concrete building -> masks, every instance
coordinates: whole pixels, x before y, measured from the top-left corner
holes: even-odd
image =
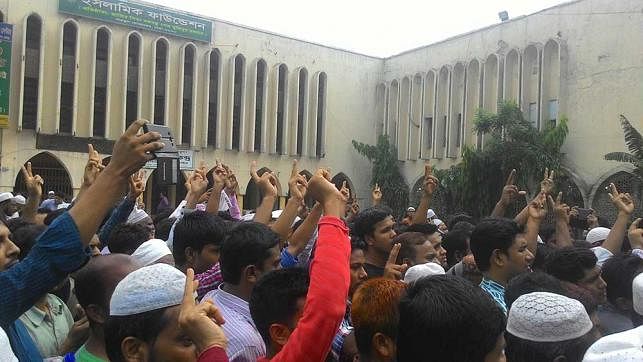
[[[483,145],[485,140],[472,133],[472,116],[478,107],[493,111],[500,99],[515,100],[535,126],[542,127],[564,115],[569,119],[570,134],[565,145],[565,170],[582,206],[606,207],[605,184],[615,181],[640,199],[641,185],[633,181],[626,165],[603,161],[603,154],[625,149],[617,119],[622,112],[638,127],[643,116],[643,0],[577,0],[383,59],[359,54],[204,17],[212,29],[206,42],[61,12],[57,1],[33,0],[0,0],[3,21],[14,25],[12,53],[10,113],[9,127],[2,130],[1,149],[0,190],[20,189],[19,166],[31,159],[52,189],[71,195],[79,189],[86,156],[86,143],[91,142],[105,155],[130,121],[140,117],[171,127],[185,158],[184,171],[206,160],[211,166],[218,157],[233,167],[239,176],[243,207],[250,210],[257,203],[257,192],[248,176],[249,162],[255,160],[278,175],[283,205],[286,195],[291,158],[300,158],[300,168],[310,173],[319,166],[331,165],[339,180],[346,178],[359,200],[369,199],[370,164],[353,150],[351,139],[373,144],[378,134],[386,133],[396,142],[408,185],[417,185],[426,159],[441,169],[458,162],[463,145]],[[60,0],[101,9],[114,1]],[[149,169],[148,206],[154,204],[158,193]],[[160,13],[173,14],[177,18],[193,15],[152,5]],[[184,189],[179,185],[168,190],[172,198],[180,198]]]

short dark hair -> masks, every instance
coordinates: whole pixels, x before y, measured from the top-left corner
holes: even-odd
[[[351,315],[355,332],[356,343],[361,356],[370,357],[372,346],[372,338],[377,333],[381,333],[396,341],[398,334],[399,315],[398,306],[400,299],[406,288],[406,284],[400,281],[392,280],[381,278],[374,278],[366,281],[355,291],[352,300],[352,306]]]
[[[351,239],[351,252],[355,252],[357,250],[361,250],[365,252],[367,248],[367,247],[366,243],[362,240],[358,238],[355,238]]]
[[[455,264],[460,261],[456,259],[456,252],[460,252],[462,258],[465,256],[469,250],[468,240],[471,236],[471,232],[461,229],[455,229],[450,231],[444,235],[442,241],[443,241],[442,246],[446,249],[447,263],[450,266],[456,265]]]
[[[48,228],[43,225],[33,224],[21,227],[14,231],[11,235],[11,239],[20,249],[19,261],[20,260],[24,259],[36,243],[40,235]]]
[[[584,248],[570,247],[566,247],[555,251],[550,255],[545,264],[546,272],[554,276],[563,281],[574,283],[579,282],[585,275],[586,270],[594,268],[597,263],[597,258],[592,250]]]
[[[66,208],[61,208],[47,213],[47,216],[44,218],[43,223],[48,226],[56,219],[63,214],[68,211]]]
[[[358,237],[365,240],[366,235],[372,235],[375,229],[375,225],[380,222],[393,215],[392,211],[390,208],[382,206],[374,206],[366,209],[360,212],[355,218],[353,226],[353,234]]]
[[[547,260],[550,256],[556,249],[548,244],[537,243],[536,250],[533,261],[531,266],[532,270],[536,270],[543,271],[545,270],[545,265]]]
[[[523,231],[521,227],[513,220],[501,218],[486,218],[476,225],[470,239],[470,247],[479,270],[483,272],[489,270],[490,266],[490,259],[494,250],[499,250],[506,254],[508,250],[513,244],[517,235]]]
[[[218,246],[222,245],[227,228],[226,223],[219,217],[204,211],[195,211],[184,216],[176,225],[174,230],[173,245],[173,255],[176,265],[180,266],[185,265],[186,261],[185,249],[189,247],[200,253],[205,245],[211,244]]]
[[[632,283],[634,279],[640,272],[643,267],[643,260],[637,256],[629,254],[614,255],[606,261],[602,267],[602,277],[607,284],[606,290],[607,294],[607,298],[612,304],[616,304],[617,298],[623,298],[630,301],[633,299]]]
[[[309,280],[309,276],[305,269],[299,268],[289,268],[272,271],[263,276],[254,287],[249,302],[249,307],[251,315],[257,329],[261,335],[266,345],[269,345],[270,339],[269,328],[271,324],[278,323],[289,325],[291,328],[295,328],[294,322],[294,318],[297,312],[298,300],[306,297],[308,292]]]
[[[17,217],[19,218],[8,219],[10,220],[5,220],[4,224],[5,224],[11,233],[12,233],[16,230],[24,226],[33,225],[34,225],[34,223],[26,220],[21,217]]]
[[[511,279],[508,283],[506,288],[504,297],[508,311],[516,299],[522,295],[534,292],[548,292],[563,295],[565,294],[565,290],[558,279],[553,276],[543,272],[536,271],[531,273],[522,273]]]
[[[150,233],[149,229],[145,225],[139,224],[131,224],[123,223],[115,226],[110,233],[107,242],[110,253],[121,253],[130,255],[143,243],[149,239]]]
[[[517,337],[508,332],[505,333],[506,345],[505,352],[508,361],[535,362],[548,361],[552,361],[559,356],[565,356],[567,361],[581,361],[585,353],[593,342],[590,333],[575,339],[558,342],[534,342]]]
[[[452,215],[452,216],[448,218],[447,225],[449,230],[455,228],[457,224],[461,223],[465,223],[473,226],[474,222],[473,218],[469,215],[464,213],[460,213],[458,214]]]
[[[121,345],[124,339],[128,337],[135,337],[147,343],[153,344],[161,330],[163,330],[169,321],[164,312],[169,308],[163,308],[138,314],[126,316],[110,316],[107,320],[104,328],[105,342],[105,349],[110,361],[115,362],[124,362],[125,360],[121,350]]]
[[[160,220],[156,223],[155,224],[155,236],[158,240],[159,239],[167,241],[169,237],[170,232],[175,220],[174,218],[166,218],[161,220]]]
[[[260,266],[270,255],[270,250],[279,244],[280,236],[273,231],[267,226],[263,224],[254,222],[242,222],[233,227],[227,234],[223,243],[220,254],[220,264],[222,276],[224,282],[236,285],[240,282],[243,269],[249,265],[255,265]]]
[[[401,244],[397,260],[398,263],[405,259],[414,259],[416,253],[415,246],[421,245],[428,240],[425,234],[417,232],[406,232],[396,236],[392,241],[393,245],[399,243]]]
[[[436,225],[428,223],[423,223],[419,224],[413,224],[407,227],[405,231],[408,232],[416,232],[421,233],[425,235],[429,235],[433,234],[438,231],[438,227]]]
[[[498,339],[505,329],[505,316],[503,312],[487,293],[467,280],[459,277],[447,275],[439,275],[419,279],[411,285],[399,303],[400,322],[398,328],[397,357],[399,361],[425,361],[427,352],[433,353],[432,359],[442,361],[481,361],[495,348]]]

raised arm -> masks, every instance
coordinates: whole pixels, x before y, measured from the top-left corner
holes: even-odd
[[[308,192],[323,205],[324,215],[319,224],[319,234],[315,257],[311,263],[310,276],[310,283],[303,314],[282,350],[271,361],[324,361],[329,351],[338,327],[344,315],[346,307],[346,301],[350,279],[349,268],[350,246],[348,235],[348,230],[340,217],[344,212],[346,200],[339,190],[329,181],[329,174],[327,170],[318,170],[309,183]]]
[[[525,237],[529,251],[535,256],[537,248],[537,241],[541,222],[545,217],[547,213],[547,210],[545,206],[546,198],[545,193],[540,193],[528,206],[528,218],[525,233]]]
[[[291,229],[293,223],[298,213],[299,208],[303,201],[307,191],[308,182],[305,177],[299,174],[297,164],[297,160],[293,160],[291,174],[288,184],[289,184],[290,197],[283,212],[272,226],[271,229],[281,236],[281,240],[286,240]]]
[[[164,143],[158,142],[160,135],[155,132],[137,134],[139,130],[147,121],[143,120],[136,120],[125,132],[115,144],[110,163],[100,174],[86,192],[69,212],[78,228],[82,242],[86,246],[96,232],[106,214],[118,199],[122,188],[118,185],[124,185],[128,182],[128,178],[142,167],[145,163],[153,158],[152,152],[162,148]]]
[[[258,188],[262,197],[261,204],[257,207],[253,221],[265,224],[269,223],[271,219],[271,215],[273,208],[273,206],[277,198],[277,182],[276,178],[272,173],[266,172],[259,177],[256,170],[257,166],[256,160],[251,163],[251,176]]]
[[[603,242],[602,247],[608,250],[614,255],[620,252],[627,230],[630,218],[635,209],[635,205],[631,196],[627,193],[620,193],[612,182],[610,185],[611,192],[609,194],[611,200],[618,212],[617,218],[608,235],[606,240]]]
[[[31,164],[29,161],[21,170],[27,188],[28,198],[21,216],[27,221],[36,222],[36,217],[37,211],[42,195],[43,179],[38,175],[33,175]]]
[[[308,242],[313,236],[322,215],[323,208],[320,203],[316,203],[302,223],[293,234],[292,236],[288,241],[288,245],[287,250],[290,255],[297,257],[305,248]]]
[[[566,204],[562,202],[562,192],[559,193],[555,201],[553,199],[549,194],[548,199],[551,208],[553,209],[555,221],[555,227],[556,247],[561,248],[573,246],[573,241],[570,234],[569,224],[570,218],[570,207]]]
[[[221,194],[225,186],[225,180],[227,173],[225,169],[218,159],[216,165],[212,173],[214,183],[206,209],[207,212],[217,214],[218,212],[221,198]]]
[[[372,206],[377,206],[381,204],[382,197],[383,195],[380,188],[378,183],[376,183],[373,189],[371,194],[372,202]]]
[[[423,185],[423,193],[418,207],[415,214],[412,224],[422,224],[426,223],[426,216],[429,209],[432,198],[433,192],[437,189],[439,181],[436,177],[432,175],[432,168],[429,164],[425,164],[425,171]]]
[[[496,204],[490,216],[490,217],[499,218],[505,217],[506,209],[516,200],[519,195],[523,195],[527,194],[523,191],[519,191],[518,187],[515,186],[516,170],[512,169],[509,175],[503,188],[500,200]],[[523,211],[525,212],[524,216],[526,221],[526,207]],[[524,225],[524,222],[521,224]]]
[[[126,222],[128,217],[136,205],[137,198],[141,195],[145,188],[144,176],[141,170],[129,178],[129,189],[127,197],[121,201],[119,205],[112,212],[110,216],[103,226],[101,227],[98,235],[102,247],[106,246],[107,241],[111,232],[116,225]]]

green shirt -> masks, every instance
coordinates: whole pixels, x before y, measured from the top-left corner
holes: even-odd
[[[50,313],[41,310],[34,306],[27,311],[19,318],[26,328],[31,336],[42,357],[45,358],[58,356],[58,350],[66,338],[74,322],[71,313],[63,301],[53,294],[47,294],[47,303],[49,306]]]
[[[76,362],[109,362],[107,361],[102,359],[92,354],[88,351],[86,349],[84,344],[75,354],[75,358]]]

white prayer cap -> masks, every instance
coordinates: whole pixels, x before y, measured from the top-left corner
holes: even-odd
[[[442,220],[438,219],[434,219],[433,222],[434,225],[439,227],[440,225],[444,223]]]
[[[413,207],[408,207],[406,211],[409,212],[414,212],[417,210]]]
[[[635,361],[643,361],[643,326],[619,333],[613,334],[603,337],[597,341],[586,351],[583,362],[611,362],[616,361],[620,362]]]
[[[273,212],[272,210],[271,217],[273,219],[278,219],[281,215],[283,212],[283,210],[274,210]]]
[[[143,220],[149,216],[145,211],[136,207],[132,210],[132,211],[128,217],[127,222],[129,224],[135,224]]]
[[[643,272],[634,278],[632,287],[633,291],[633,307],[636,313],[643,316]]]
[[[55,194],[55,192],[51,190],[49,191],[48,192],[49,197],[50,196],[54,196]]]
[[[428,209],[427,212],[427,219],[430,218],[436,217],[436,213],[431,209]]]
[[[26,204],[26,200],[24,196],[20,195],[18,195],[14,197],[13,196],[12,201],[15,203],[20,205],[24,205]]]
[[[513,335],[522,339],[535,342],[557,342],[575,339],[585,335],[593,328],[593,324],[581,302],[561,295],[544,292],[535,292],[520,296],[512,305],[509,311],[506,330]]]
[[[160,263],[143,267],[127,275],[124,279],[119,282],[114,291],[110,303],[110,316],[128,316],[160,309],[178,305],[182,303],[185,285],[186,277],[181,271],[167,264]]]
[[[610,229],[603,227],[597,227],[592,229],[591,229],[586,236],[586,241],[589,243],[593,244],[593,243],[602,241],[606,240],[608,235],[610,231]]]
[[[9,192],[2,192],[4,193],[0,193],[0,203],[5,202],[5,201],[13,199],[13,194]]]
[[[242,221],[253,221],[255,216],[255,213],[250,213],[243,215],[241,218]]]
[[[403,281],[408,284],[426,276],[439,275],[444,275],[445,271],[443,267],[436,263],[430,262],[428,263],[415,265],[408,269],[405,274]]]
[[[163,257],[167,255],[172,255],[172,253],[168,247],[165,241],[158,239],[152,239],[147,241],[142,244],[135,250],[131,256],[139,261],[144,266],[152,264]]]

